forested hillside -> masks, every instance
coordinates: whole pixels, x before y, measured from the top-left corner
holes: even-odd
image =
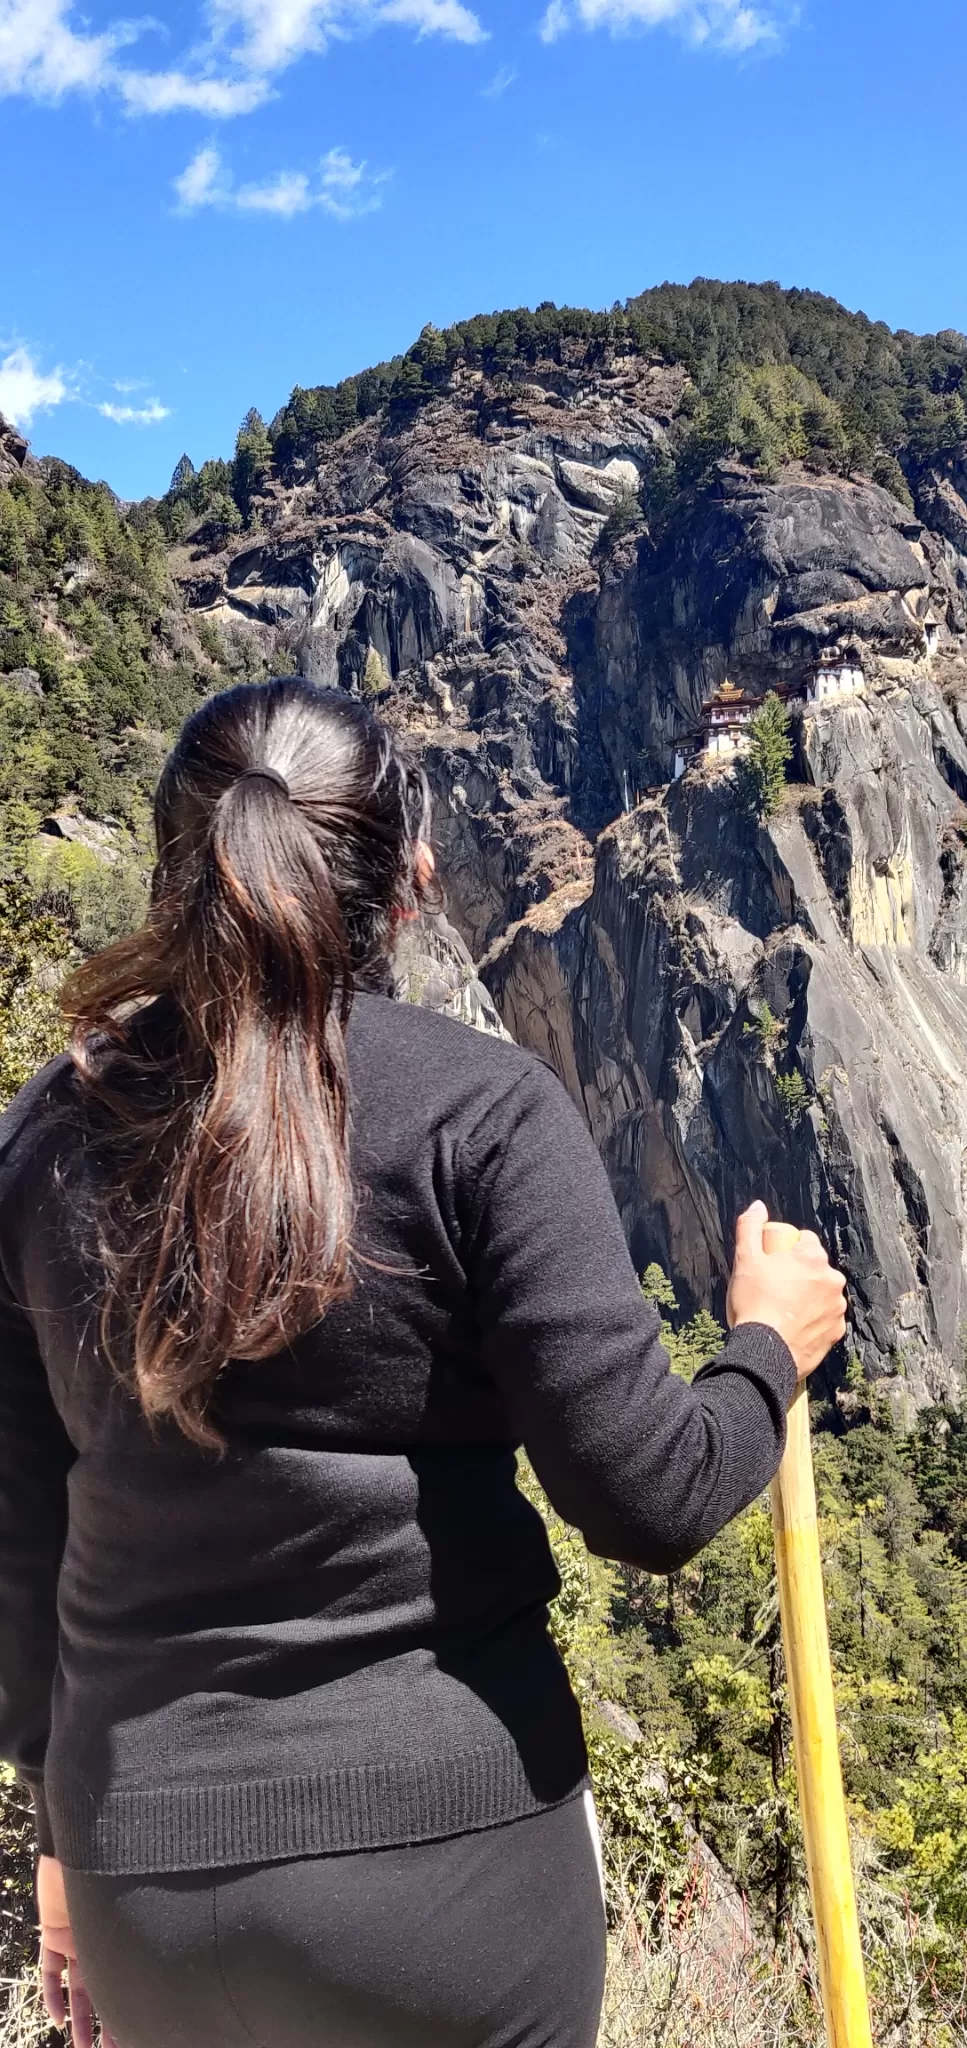
[[[34,1068],[44,1047],[60,1041],[61,1029],[50,984],[62,962],[118,937],[143,915],[151,856],[150,796],[172,734],[201,697],[231,681],[262,672],[246,647],[235,659],[230,645],[187,624],[170,578],[163,530],[149,511],[123,510],[105,484],[90,484],[65,465],[17,460],[17,438],[0,430],[0,858],[5,882],[0,914],[0,1091],[6,1099]]]
[[[55,991],[65,965],[133,926],[147,906],[151,788],[178,724],[213,689],[288,668],[365,693],[420,751],[430,771],[451,910],[512,1030],[553,1060],[594,1124],[648,1293],[662,1305],[675,1366],[689,1377],[716,1346],[727,1219],[752,1191],[823,1229],[851,1274],[854,1340],[813,1396],[831,1624],[878,2044],[954,2048],[967,2039],[967,1383],[960,1301],[959,1066],[967,950],[967,338],[894,333],[813,292],[702,281],[659,287],[605,313],[543,305],[424,330],[408,354],[333,387],[297,388],[269,424],[249,412],[230,459],[184,456],[164,497],[132,507],[0,431],[0,1101],[64,1040]],[[766,1501],[758,1502],[691,1567],[663,1581],[601,1565],[549,1514],[565,1587],[554,1622],[586,1710],[607,1844],[617,1959],[607,2048],[820,2042]],[[763,788],[702,768],[671,781],[678,747],[727,669],[754,688],[799,688],[823,647],[860,647],[867,699],[793,724],[774,696]],[[6,1807],[6,1977],[16,1976],[30,1943],[24,1824],[13,1792]]]
[[[663,464],[659,484],[690,480],[719,455],[735,453],[770,470],[799,457],[822,469],[863,471],[907,499],[906,473],[960,445],[967,434],[967,337],[953,330],[926,337],[891,331],[817,293],[701,280],[687,287],[663,285],[605,313],[546,305],[476,316],[442,331],[428,325],[405,356],[329,387],[296,388],[268,426],[254,410],[242,422],[233,461],[180,462],[158,515],[171,538],[181,537],[201,515],[228,534],[249,519],[260,487],[270,476],[290,477],[359,423],[389,408],[405,412],[430,401],[462,374],[519,377],[536,363],[585,364],[591,373],[616,357],[659,358],[688,372],[689,385],[675,430],[671,472]]]

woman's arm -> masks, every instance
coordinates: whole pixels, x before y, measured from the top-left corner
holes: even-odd
[[[748,1317],[756,1292],[746,1287],[742,1319],[719,1356],[691,1386],[673,1375],[660,1340],[658,1313],[641,1295],[606,1174],[586,1128],[564,1090],[550,1073],[535,1066],[478,1126],[460,1161],[469,1214],[464,1253],[476,1301],[485,1358],[539,1479],[559,1514],[582,1529],[591,1550],[661,1574],[679,1568],[770,1482],[784,1449],[786,1411],[797,1381],[797,1362],[779,1329]],[[775,1320],[793,1338],[795,1323],[777,1310]]]
[[[75,1455],[54,1404],[33,1330],[0,1270],[0,1756],[14,1764],[31,1791],[35,1806],[39,1847],[43,1854],[55,1854],[43,1790],[44,1757],[48,1738],[52,1689],[58,1654],[57,1588],[67,1520],[67,1473]]]

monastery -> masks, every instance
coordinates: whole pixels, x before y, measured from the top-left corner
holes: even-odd
[[[701,724],[690,744],[680,746],[675,759],[675,780],[696,759],[732,759],[748,746],[748,727],[768,693],[788,705],[801,705],[804,709],[865,695],[866,680],[860,652],[852,647],[823,649],[814,668],[807,674],[801,691],[778,681],[769,692],[755,692],[726,679],[703,704]]]
[[[672,780],[676,780],[700,760],[733,760],[748,748],[750,723],[769,693],[785,704],[802,708],[807,713],[822,705],[837,704],[866,696],[867,682],[861,650],[853,644],[823,647],[799,686],[777,681],[764,691],[755,691],[726,679],[703,703],[700,722],[694,733],[677,741]],[[929,664],[940,640],[941,625],[934,611],[929,609],[923,620],[924,653]],[[624,779],[625,809],[630,808],[631,799],[626,772]]]

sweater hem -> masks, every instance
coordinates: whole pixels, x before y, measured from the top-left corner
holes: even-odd
[[[48,1794],[56,1853],[66,1867],[96,1875],[146,1875],[270,1863],[308,1857],[405,1846],[481,1831],[561,1805],[587,1784],[587,1756],[543,1757],[540,1791],[531,1783],[517,1752],[450,1753],[446,1758],[371,1763],[297,1775],[232,1783],[110,1793],[98,1801],[78,1790],[50,1788]]]

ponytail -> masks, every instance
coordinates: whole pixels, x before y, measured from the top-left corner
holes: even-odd
[[[160,855],[144,930],[77,969],[64,993],[74,1024],[74,1059],[101,1138],[115,1152],[112,1195],[98,1234],[108,1279],[100,1329],[107,1355],[133,1384],[148,1416],[169,1416],[198,1443],[221,1440],[209,1412],[217,1379],[231,1359],[267,1359],[318,1321],[351,1288],[354,1199],[348,1146],[349,1098],[345,1035],[357,979],[387,957],[396,916],[419,897],[416,849],[427,823],[426,786],[364,706],[296,679],[231,691],[210,701],[189,722],[163,774],[155,805]],[[160,997],[169,1023],[158,1053],[140,1011]]]

